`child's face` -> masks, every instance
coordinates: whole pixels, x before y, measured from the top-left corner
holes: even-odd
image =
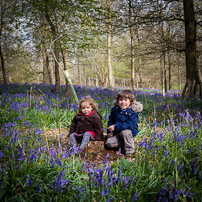
[[[119,97],[118,104],[121,109],[125,109],[129,108],[130,104],[130,99],[128,98],[120,98]]]
[[[93,109],[92,108],[89,104],[88,102],[84,102],[82,103],[81,104],[81,112],[85,115],[89,115]]]

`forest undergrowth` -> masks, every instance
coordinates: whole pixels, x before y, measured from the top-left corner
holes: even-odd
[[[151,89],[137,89],[134,93],[136,100],[142,103],[144,108],[139,117],[139,133],[134,139],[136,147],[134,155],[127,159],[121,151],[106,150],[103,142],[90,142],[87,153],[79,154],[71,150],[67,136],[69,127],[78,107],[73,101],[71,97],[65,98],[65,86],[61,87],[61,93],[56,94],[51,91],[55,86],[28,83],[22,84],[0,85],[0,123],[1,127],[0,138],[0,201],[97,201],[181,201],[202,201],[202,159],[201,155],[202,149],[202,134],[201,99],[192,98],[185,100],[173,91],[163,97],[160,91]],[[79,99],[86,95],[90,95],[98,104],[98,110],[103,118],[104,134],[106,132],[108,117],[114,99],[119,89],[111,89],[99,87],[74,86]]]

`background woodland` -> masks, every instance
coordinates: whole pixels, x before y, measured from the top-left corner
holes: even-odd
[[[1,67],[0,75],[1,83],[38,83],[53,84],[56,92],[60,91],[60,84],[66,84],[65,78],[62,72],[68,70],[73,84],[80,85],[111,87],[119,86],[123,87],[128,86],[134,89],[139,88],[152,88],[163,89],[163,93],[169,90],[183,90],[185,84],[190,87],[183,93],[189,96],[193,94],[200,96],[202,61],[201,55],[202,45],[201,31],[202,27],[202,2],[198,0],[191,0],[177,1],[169,0],[165,1],[159,0],[145,0],[139,1],[127,0],[58,0],[1,0],[0,5],[1,16],[0,17],[0,45]],[[190,93],[186,93],[189,89]]]

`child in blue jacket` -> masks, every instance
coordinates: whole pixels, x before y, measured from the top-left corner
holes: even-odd
[[[107,131],[108,135],[108,138],[105,144],[109,147],[114,148],[119,148],[123,147],[124,148],[125,156],[129,156],[134,153],[135,149],[133,138],[133,137],[137,135],[138,131],[138,122],[139,112],[143,111],[143,106],[140,102],[136,102],[133,94],[130,90],[126,89],[121,91],[117,94],[116,99],[114,103],[114,107],[113,107],[109,116],[108,127]]]

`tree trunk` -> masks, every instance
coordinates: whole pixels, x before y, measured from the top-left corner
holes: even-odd
[[[0,44],[0,53],[1,63],[3,78],[3,83],[6,84],[7,84],[7,80],[6,75],[5,66],[4,59],[1,46]]]
[[[164,97],[165,95],[165,86],[164,77],[165,79],[164,74],[164,70],[162,62],[162,58],[163,56],[160,57],[160,62],[161,74],[162,88],[162,93]]]
[[[165,58],[166,54],[164,50],[163,54],[163,58],[164,62],[163,69],[164,83],[165,91],[167,94],[167,74],[166,69],[167,71],[166,66],[166,56]]]
[[[55,45],[55,58],[56,56],[55,65],[55,92],[60,92],[60,83],[59,68],[59,63],[58,65],[59,57],[59,48],[58,50],[56,43]]]
[[[71,92],[69,84],[67,80],[68,79],[64,79],[66,80],[66,88],[65,95],[67,99],[70,95],[70,91]],[[61,51],[62,55],[63,63],[64,67],[64,71],[67,70],[66,64],[65,57],[62,47],[60,46]]]
[[[47,75],[46,61],[46,54],[44,49],[43,52],[43,83],[45,84],[49,83],[47,81],[47,77],[48,73]]]
[[[84,61],[82,62],[83,64],[83,69],[82,67],[83,71],[83,85],[86,85],[86,74],[84,65]]]
[[[171,92],[172,85],[171,78],[172,80],[171,75],[171,55],[169,51],[168,53],[168,72],[169,76],[168,74],[169,78],[169,82],[168,80],[169,84],[169,89]]]
[[[189,97],[194,96],[198,98],[201,96],[201,82],[197,65],[196,54],[196,23],[194,9],[193,4],[193,0],[183,0],[184,11],[185,29],[185,46],[186,66],[186,83],[183,90],[182,95],[185,99]]]
[[[45,51],[46,63],[46,67],[48,74],[49,83],[50,85],[53,84],[52,79],[51,71],[49,63],[49,58],[48,53],[46,48]]]
[[[139,70],[140,84],[140,88],[143,88],[142,73],[142,57],[139,58],[139,63],[140,67],[139,65]]]
[[[129,5],[129,18],[130,28],[131,44],[131,75],[132,89],[133,91],[137,90],[135,88],[135,57],[134,42],[134,26],[132,26],[132,9],[131,0],[128,1]]]
[[[77,58],[78,64],[78,73],[79,81],[79,85],[82,85],[81,74],[82,74],[81,71],[80,64],[79,57]]]
[[[55,60],[55,92],[60,92],[60,84],[59,67],[59,63],[58,65],[59,59],[59,47],[57,43],[57,34],[56,30],[57,30],[55,25],[53,24],[49,14],[48,11],[48,5],[47,0],[45,0],[46,5],[45,3],[46,8],[45,10],[46,14],[45,15],[46,19],[49,24],[51,28],[51,32],[54,40],[54,52],[55,58],[54,56]]]
[[[178,82],[179,90],[181,90],[181,80],[180,73],[181,75],[180,68],[180,63],[178,66]]]
[[[98,75],[96,75],[95,86],[99,86],[99,82]]]
[[[4,5],[1,3],[0,6],[1,11],[0,14],[0,51],[1,65],[3,77],[3,83],[6,84],[7,84],[7,81],[5,67],[5,63],[2,50],[2,31],[5,24],[4,19],[3,21],[4,17],[4,14],[6,10],[5,9]]]
[[[107,27],[107,46],[108,50],[107,48],[108,52],[107,50],[108,62],[108,71],[109,83],[109,87],[114,88],[114,82],[113,73],[111,59],[111,46],[112,40],[111,25],[111,13],[110,2],[108,2],[108,0],[107,1],[108,12]]]

